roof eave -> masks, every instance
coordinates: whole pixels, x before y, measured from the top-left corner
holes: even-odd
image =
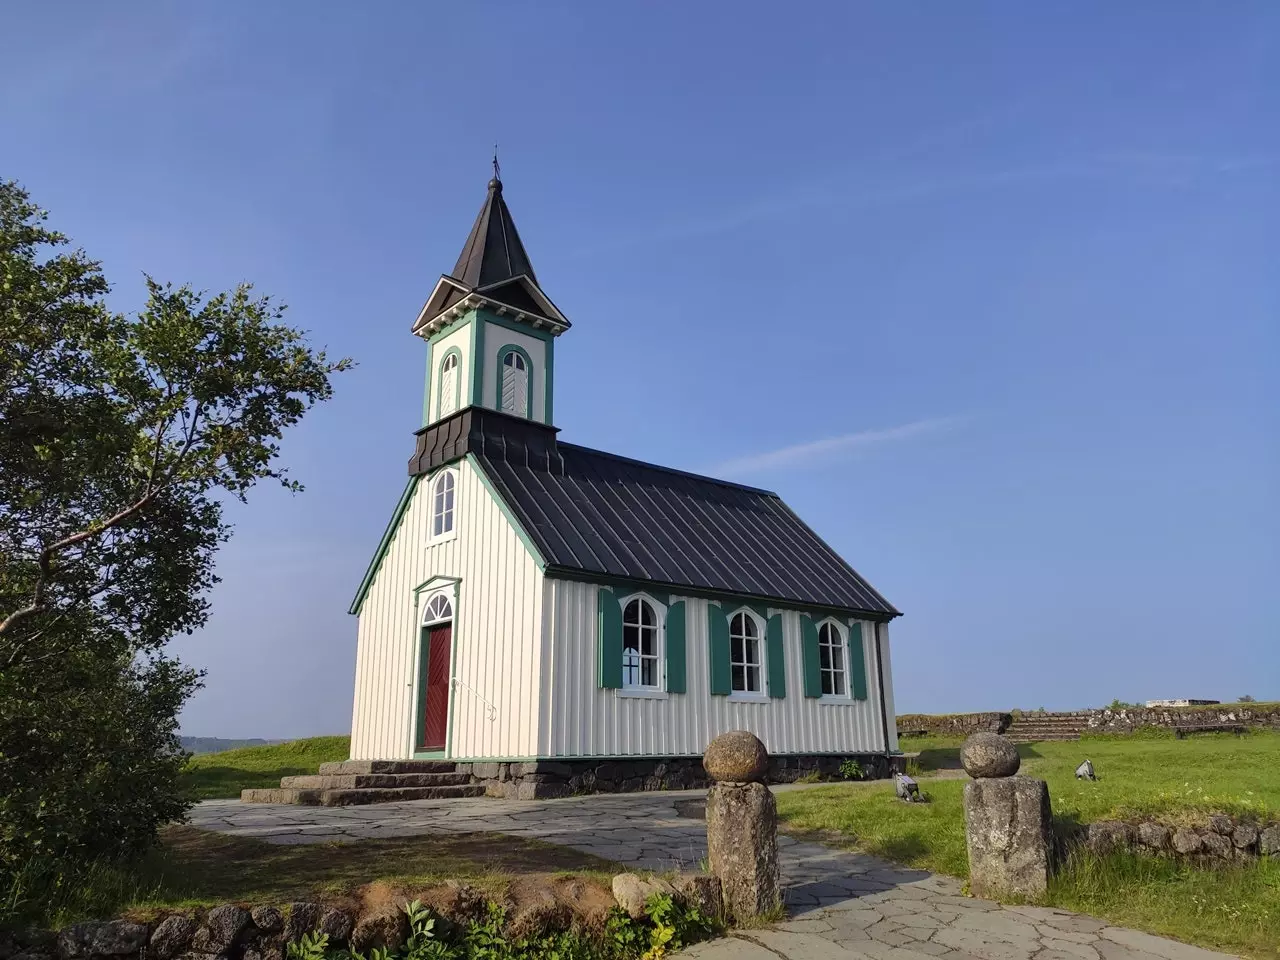
[[[430,298],[414,323],[411,332],[426,339],[472,310],[486,308],[492,309],[499,316],[509,316],[517,322],[528,323],[534,330],[545,330],[557,338],[571,326],[566,319],[544,316],[513,307],[477,291],[471,291],[461,300],[449,307],[433,314],[429,313]],[[456,285],[450,278],[442,277],[441,283],[448,281]]]

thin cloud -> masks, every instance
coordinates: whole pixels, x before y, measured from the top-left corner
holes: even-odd
[[[709,472],[715,475],[732,476],[812,464],[836,454],[929,433],[937,432],[956,426],[966,418],[960,416],[924,419],[889,428],[848,433],[733,459],[713,467]]]

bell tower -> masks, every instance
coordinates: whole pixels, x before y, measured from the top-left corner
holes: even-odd
[[[451,273],[442,275],[411,329],[428,343],[427,372],[423,408],[423,427],[442,421],[469,407],[483,407],[549,426],[553,424],[554,343],[571,324],[541,289],[503,195],[503,185],[495,170],[479,213]]]

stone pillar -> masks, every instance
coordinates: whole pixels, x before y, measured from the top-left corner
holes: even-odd
[[[971,892],[978,897],[1012,896],[1029,899],[1041,899],[1047,892],[1051,863],[1051,808],[1046,782],[1016,775],[1021,762],[1013,743],[996,734],[980,733],[968,738],[960,752],[965,771],[973,778],[964,788],[964,805]]]
[[[713,782],[708,794],[706,807],[708,850],[711,872],[720,880],[726,911],[740,922],[769,912],[780,904],[780,893],[777,848],[777,815],[774,797],[763,781],[768,768],[768,755],[762,743],[747,731],[733,731],[714,738],[704,757],[704,768]]]

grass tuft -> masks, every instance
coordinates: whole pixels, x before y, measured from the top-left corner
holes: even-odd
[[[302,739],[275,745],[243,748],[193,756],[184,768],[183,781],[196,799],[237,798],[243,788],[278,788],[280,779],[285,776],[315,774],[321,763],[347,760],[350,755],[350,736],[327,736]]]

